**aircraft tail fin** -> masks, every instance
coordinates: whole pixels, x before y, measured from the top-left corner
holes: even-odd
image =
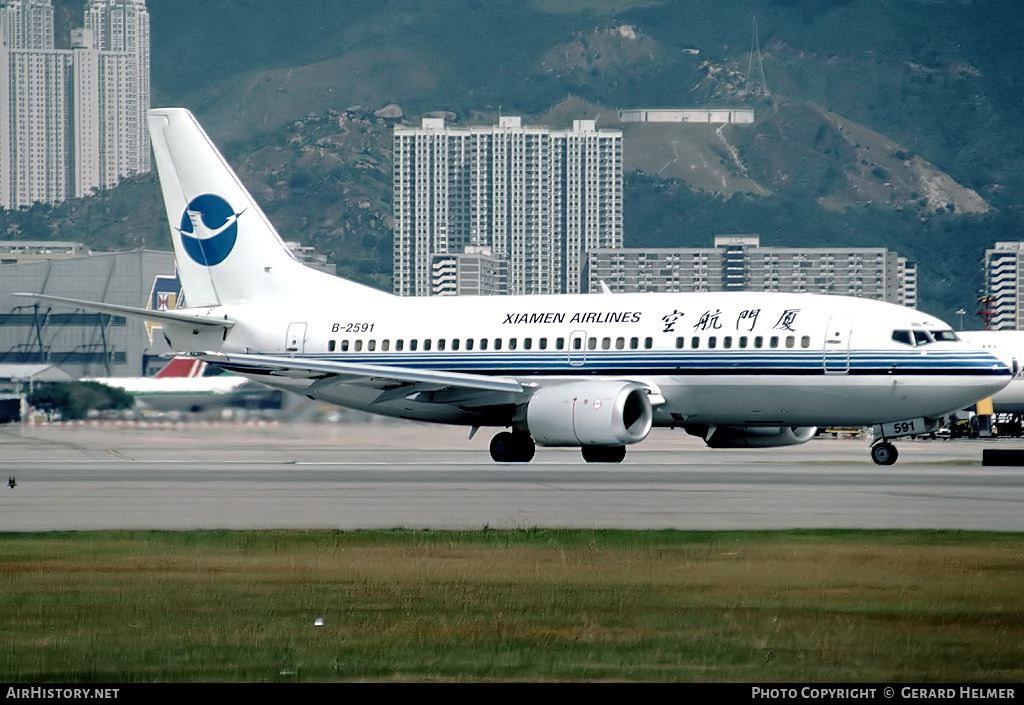
[[[175,357],[156,374],[156,378],[192,378],[203,377],[206,368],[208,364],[204,361],[193,357]]]
[[[265,215],[192,114],[184,108],[150,109],[148,120],[155,158],[183,289],[190,308],[255,302],[285,296],[292,297],[345,296],[350,288],[353,296],[390,296],[383,292],[306,267],[295,259]]]

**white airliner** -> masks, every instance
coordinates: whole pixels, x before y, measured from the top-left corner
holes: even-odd
[[[40,300],[158,321],[172,348],[271,385],[343,406],[395,417],[469,426],[506,428],[490,441],[494,461],[530,461],[537,445],[580,447],[586,461],[620,462],[627,445],[643,441],[653,426],[679,427],[717,447],[768,447],[802,443],[812,438],[816,427],[881,425],[882,437],[872,448],[872,458],[881,465],[896,461],[890,438],[933,430],[944,415],[994,393],[1010,382],[1010,368],[991,354],[958,340],[947,324],[917,311],[877,301],[807,294],[713,293],[401,298],[307,268],[294,259],[271,224],[191,114],[183,109],[151,110],[149,127],[188,309],[157,311],[37,295]]]

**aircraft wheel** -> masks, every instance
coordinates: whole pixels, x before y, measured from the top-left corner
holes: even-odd
[[[873,461],[879,465],[891,465],[895,463],[898,457],[898,451],[891,443],[885,442],[881,442],[871,447],[871,456]]]
[[[516,461],[526,463],[531,461],[535,455],[536,445],[531,436],[525,433],[514,433],[512,434],[516,444]]]
[[[601,446],[587,445],[581,447],[581,452],[585,461],[589,463],[599,462],[604,463],[618,463],[622,462],[625,456],[626,452],[625,446]]]
[[[529,462],[534,457],[536,445],[528,434],[522,433],[500,432],[493,437],[489,448],[492,459],[496,462]]]

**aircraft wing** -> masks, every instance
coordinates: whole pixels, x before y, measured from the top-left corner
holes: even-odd
[[[94,302],[62,297],[38,294],[24,293],[11,293],[12,296],[25,297],[70,307],[111,314],[144,319],[155,322],[183,324],[205,329],[229,329],[234,326],[234,321],[227,319],[217,319],[192,313],[168,310],[157,310],[98,302]]]
[[[519,382],[511,378],[386,365],[377,365],[319,360],[305,358],[251,354],[205,353],[194,356],[227,370],[247,374],[309,379],[320,389],[334,383],[365,383],[370,386],[383,388],[413,384],[422,384],[440,388],[454,388],[473,391],[490,392],[522,393],[525,389]]]

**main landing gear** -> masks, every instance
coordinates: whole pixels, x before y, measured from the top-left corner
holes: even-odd
[[[528,433],[508,432],[500,432],[493,437],[490,444],[490,455],[495,462],[529,462],[534,456],[536,447],[534,441]]]
[[[871,448],[871,456],[873,461],[879,465],[891,465],[895,463],[898,457],[898,452],[895,446],[887,441],[883,440],[875,444]]]
[[[535,455],[536,445],[529,433],[504,431],[497,434],[492,438],[489,448],[492,459],[496,462],[506,463],[515,462],[525,463],[531,461]],[[589,445],[581,447],[582,456],[587,463],[620,463],[624,459],[626,451],[625,446],[602,446]]]

